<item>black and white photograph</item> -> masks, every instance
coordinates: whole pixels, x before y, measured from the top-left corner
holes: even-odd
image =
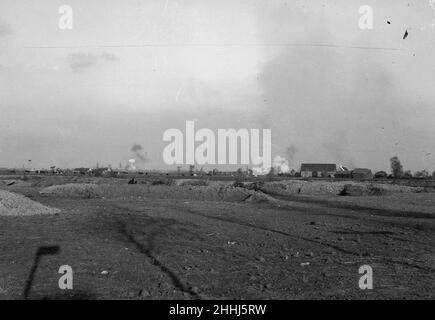
[[[272,312],[274,301],[305,300],[435,300],[435,0],[25,0],[0,0],[0,300],[133,300],[148,303],[166,301],[158,307],[164,316],[198,318],[214,316],[260,317]]]

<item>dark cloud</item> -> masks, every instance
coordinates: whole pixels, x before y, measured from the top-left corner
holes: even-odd
[[[286,148],[286,156],[289,161],[292,162],[297,151],[297,147],[293,145],[291,145]]]

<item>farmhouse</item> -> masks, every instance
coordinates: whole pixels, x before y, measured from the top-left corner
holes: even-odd
[[[336,164],[331,164],[311,163],[302,163],[301,166],[301,177],[324,177],[333,176],[336,171]]]
[[[387,179],[388,175],[385,171],[379,171],[375,173],[374,178],[379,179]]]
[[[355,179],[372,179],[373,177],[372,171],[370,169],[362,168],[355,168],[352,172],[352,178]]]

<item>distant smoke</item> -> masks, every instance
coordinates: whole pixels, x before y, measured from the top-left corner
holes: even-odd
[[[131,149],[131,151],[136,152],[141,151],[143,149],[141,145],[135,144],[134,144]]]
[[[143,147],[142,146],[138,144],[134,144],[131,149],[131,150],[137,159],[138,160],[143,163],[146,163],[151,161],[152,160],[148,158],[146,152],[144,154],[143,149]]]
[[[135,159],[129,159],[128,164],[125,169],[130,170],[135,170],[137,169],[135,165],[136,162]]]
[[[278,155],[275,157],[274,157],[272,166],[276,171],[276,173],[287,173],[290,171],[289,167],[289,163],[287,159]]]
[[[286,148],[286,156],[288,160],[288,164],[291,165],[289,164],[293,165],[294,159],[294,157],[297,151],[297,149],[294,145],[290,145],[290,146]]]

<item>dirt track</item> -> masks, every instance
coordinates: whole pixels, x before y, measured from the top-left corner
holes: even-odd
[[[28,298],[125,299],[209,299],[213,298],[246,299],[374,299],[382,298],[435,299],[435,214],[370,208],[360,204],[344,203],[319,197],[278,197],[279,205],[267,203],[225,202],[172,199],[134,198],[121,200],[101,199],[73,199],[42,196],[38,188],[26,186],[8,188],[29,196],[45,205],[63,209],[61,214],[46,216],[0,217],[0,298],[22,298],[26,287]],[[59,266],[69,264],[74,269],[74,291],[63,291],[58,288]],[[366,264],[374,269],[374,290],[360,290],[358,268]],[[59,246],[58,254],[41,256],[31,280],[29,277],[37,250],[43,246]],[[433,194],[423,195],[433,198]]]

